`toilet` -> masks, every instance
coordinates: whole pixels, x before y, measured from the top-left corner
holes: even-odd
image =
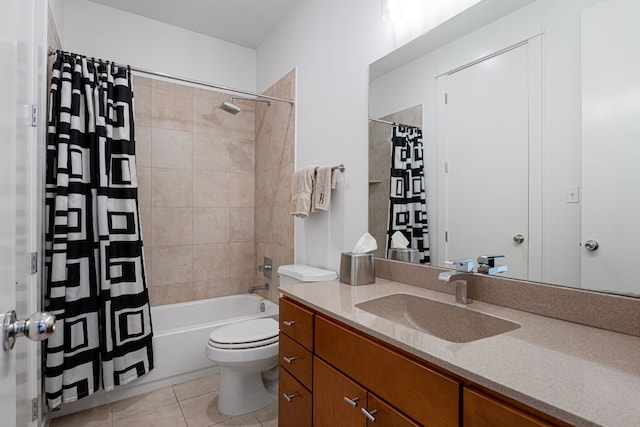
[[[277,399],[278,338],[279,330],[278,321],[272,318],[258,318],[234,323],[220,327],[211,332],[206,348],[206,356],[220,367],[220,379],[218,403],[218,410],[225,415],[242,415],[258,410],[276,403]],[[280,266],[278,270],[281,285],[297,283],[330,280],[337,278],[336,272],[299,264]]]

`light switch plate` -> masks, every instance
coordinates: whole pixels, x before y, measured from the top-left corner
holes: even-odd
[[[568,186],[566,189],[566,202],[569,203],[579,203],[579,186]]]

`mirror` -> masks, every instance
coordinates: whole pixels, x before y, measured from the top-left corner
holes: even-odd
[[[640,38],[640,30],[632,18],[640,15],[640,4],[631,0],[579,0],[560,2],[553,0],[485,0],[370,65],[369,118],[422,127],[431,264],[446,268],[445,261],[457,258],[476,258],[481,255],[508,254],[503,263],[510,267],[504,276],[533,281],[640,297],[640,286],[634,275],[633,242],[640,233],[640,162],[640,56],[634,46]],[[388,216],[388,192],[391,125],[370,120],[369,232],[377,239],[380,253],[375,256],[384,257]],[[505,119],[513,110],[511,102],[524,106],[521,116]],[[518,156],[512,146],[520,136],[524,142]],[[490,79],[499,68],[507,74]],[[510,146],[500,145],[500,138],[508,138]],[[514,217],[524,218],[524,222],[510,222]],[[501,212],[512,209],[513,213],[500,217]],[[502,82],[514,82],[502,90]],[[522,129],[510,125],[522,121]]]

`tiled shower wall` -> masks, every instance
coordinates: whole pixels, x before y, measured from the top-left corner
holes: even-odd
[[[286,103],[274,102],[268,107],[263,104],[257,105],[256,120],[256,153],[255,172],[256,176],[255,197],[255,222],[256,265],[262,264],[264,255],[273,258],[273,276],[269,298],[276,302],[278,297],[277,288],[278,284],[277,269],[280,265],[291,264],[294,259],[294,226],[293,217],[289,214],[290,198],[290,178],[294,168],[294,139],[295,133],[294,106]],[[278,98],[291,100],[295,98],[295,69],[283,77],[264,93]],[[255,278],[256,283],[263,283],[264,279],[259,275]]]
[[[134,80],[139,196],[149,291],[152,306],[246,292],[255,280],[254,206],[255,150],[255,103],[238,101],[243,111],[234,116],[217,108],[230,95],[136,76]]]

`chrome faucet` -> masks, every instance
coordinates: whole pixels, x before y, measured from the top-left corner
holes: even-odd
[[[474,262],[470,259],[459,259],[446,263],[453,265],[456,269],[441,272],[437,279],[446,283],[451,283],[453,280],[456,284],[456,293],[455,300],[457,303],[466,305],[473,302],[467,295],[467,278],[471,276],[474,268]]]
[[[504,258],[506,255],[484,255],[477,258],[478,264],[478,272],[483,274],[494,275],[508,271],[508,267],[505,265],[496,265],[495,260],[500,258]]]
[[[259,290],[269,290],[270,288],[270,286],[268,282],[266,284],[260,285],[250,287],[248,291],[250,293],[254,293]]]

